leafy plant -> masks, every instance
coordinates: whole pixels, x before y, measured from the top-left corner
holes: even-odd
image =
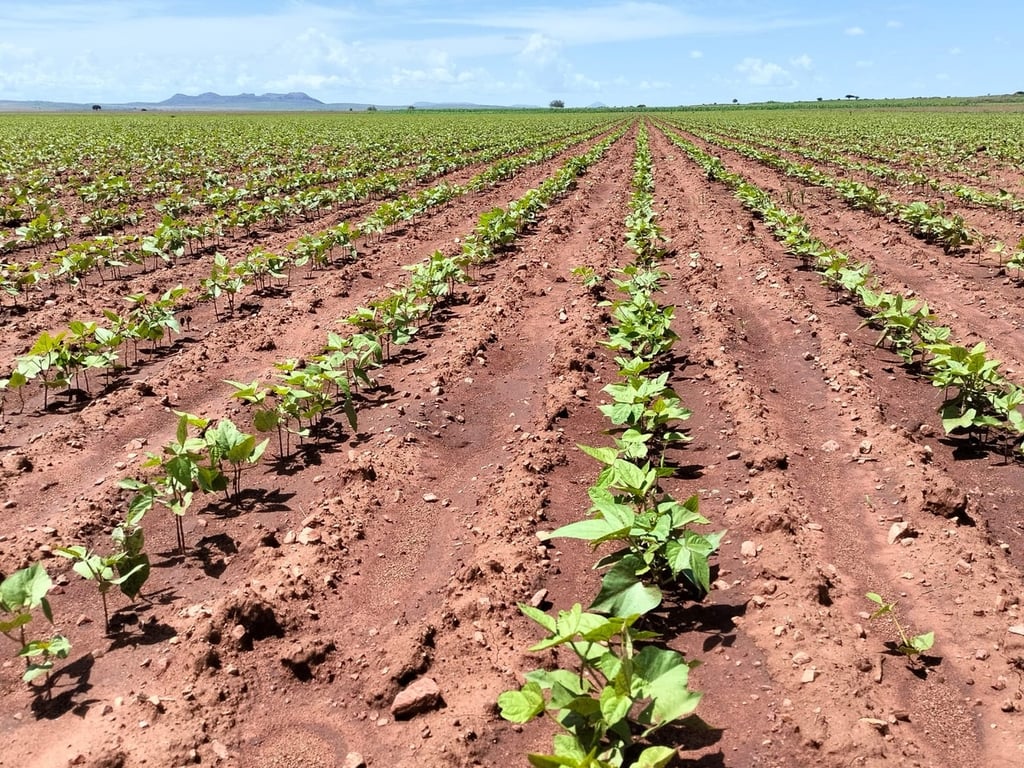
[[[130,504],[131,509],[142,515],[158,503],[174,513],[178,552],[185,555],[186,547],[183,524],[183,518],[192,503],[196,490],[206,493],[222,491],[227,487],[227,479],[218,468],[210,465],[207,442],[202,438],[189,435],[190,428],[195,427],[202,431],[209,426],[208,420],[186,413],[175,412],[179,416],[175,439],[163,446],[161,454],[149,453],[143,468],[157,468],[162,472],[148,482],[127,478],[120,482],[120,487],[137,492]]]
[[[0,611],[4,612],[0,620],[0,632],[19,646],[18,656],[25,659],[26,668],[22,678],[26,682],[30,682],[43,675],[48,676],[54,665],[54,660],[67,658],[72,646],[64,635],[57,634],[44,638],[30,639],[26,627],[33,619],[37,609],[52,625],[54,616],[47,596],[53,584],[43,565],[37,562],[29,566],[14,572],[0,582]]]
[[[528,605],[519,604],[520,610],[550,634],[529,649],[534,653],[564,646],[575,655],[575,668],[538,669],[528,673],[521,689],[503,692],[497,699],[502,717],[514,723],[526,723],[546,713],[564,731],[554,737],[552,754],[530,754],[527,760],[538,768],[619,768],[623,766],[662,768],[676,755],[672,747],[650,744],[650,738],[660,729],[693,713],[702,696],[688,688],[689,672],[698,662],[689,662],[678,652],[648,644],[638,650],[636,642],[654,639],[656,634],[633,629],[639,615],[605,617],[583,611],[579,603],[554,618]]]
[[[889,617],[899,636],[899,641],[896,646],[896,650],[903,654],[912,661],[921,654],[931,649],[934,643],[934,631],[911,636],[908,631],[899,620],[896,610],[897,602],[889,603],[877,593],[868,592],[865,597],[878,606],[869,618],[873,620],[883,617]]]

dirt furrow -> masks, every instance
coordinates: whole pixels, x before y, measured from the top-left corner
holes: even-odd
[[[736,493],[724,517],[737,537],[742,530],[762,546],[750,588],[763,606],[740,623],[768,653],[772,677],[796,708],[782,716],[799,727],[804,746],[820,752],[807,763],[847,765],[853,753],[861,764],[940,764],[959,743],[941,735],[971,731],[988,759],[1000,761],[1020,747],[1013,738],[974,724],[980,712],[965,705],[975,677],[972,646],[982,637],[998,646],[1005,634],[986,621],[967,629],[968,611],[935,610],[928,595],[978,589],[975,582],[991,580],[983,604],[997,605],[1000,580],[1020,578],[1001,553],[973,529],[954,528],[925,511],[930,488],[940,480],[916,447],[883,417],[890,381],[874,368],[854,325],[836,324],[817,309],[829,299],[824,290],[790,283],[787,259],[776,243],[749,235],[739,206],[724,189],[713,189],[684,157],[661,140],[656,146],[670,159],[655,161],[679,179],[672,199],[691,202],[682,248],[702,254],[680,257],[684,296],[699,319],[701,353],[713,361],[706,374],[722,388],[724,408],[733,414],[741,455],[771,445],[770,457],[786,456],[785,469],[770,481],[752,479],[743,494]],[[921,684],[884,653],[884,634],[860,615],[870,607],[863,595],[868,590],[901,593],[901,608],[914,627],[934,626],[946,652],[941,673],[930,670]],[[967,537],[966,548],[987,553],[979,567],[966,563],[967,577],[948,565]],[[902,520],[918,533],[908,548],[886,539],[890,524]],[[1007,720],[997,695],[984,701],[984,719]],[[910,728],[898,720],[882,727],[863,719],[885,720],[910,704]],[[958,752],[957,764],[972,765],[979,746]],[[873,668],[885,665],[881,684],[872,684]],[[773,464],[759,457],[752,468]],[[769,594],[757,594],[770,581]],[[989,571],[981,579],[972,569]]]

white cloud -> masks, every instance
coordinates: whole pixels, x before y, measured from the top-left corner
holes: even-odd
[[[807,71],[811,69],[813,65],[813,59],[805,53],[788,61],[793,68]]]
[[[701,59],[704,55],[702,51],[698,50],[691,50],[689,54],[691,59]]]
[[[736,67],[736,71],[744,75],[751,84],[760,86],[777,85],[790,85],[794,82],[790,74],[778,64],[765,61],[759,58],[748,57],[742,60]]]
[[[858,26],[854,26],[846,29],[845,34],[849,36],[860,36],[865,34],[864,29]]]
[[[890,20],[886,22],[886,27],[892,29],[898,29],[903,27],[903,22],[896,20]]]
[[[738,13],[734,15],[700,16],[687,13],[670,4],[629,0],[577,8],[570,12],[556,6],[538,6],[432,19],[428,21],[486,28],[544,32],[563,41],[568,45],[584,45],[700,35],[728,35],[760,33],[822,25],[825,21],[802,16]]]
[[[545,67],[556,63],[560,60],[562,43],[541,33],[535,33],[530,35],[525,46],[519,54],[520,58],[532,66]]]
[[[874,66],[874,62],[871,60],[859,60],[854,63],[857,68],[870,68]]]
[[[961,54],[962,53],[962,49],[958,47],[951,47],[948,52],[950,55],[957,56]]]

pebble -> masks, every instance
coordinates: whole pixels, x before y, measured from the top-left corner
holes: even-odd
[[[805,670],[801,676],[801,684],[805,684],[809,683],[814,682],[818,673],[815,668],[812,667]]]
[[[820,446],[821,450],[826,453],[832,453],[836,452],[840,449],[840,445],[834,440],[828,440]]]
[[[741,454],[740,450],[734,450],[726,455],[726,459],[731,460],[735,460],[740,458]]]
[[[427,503],[433,503],[438,501],[439,497],[432,493],[425,493],[422,497],[423,501]]]
[[[391,714],[395,717],[407,717],[436,708],[441,703],[441,692],[435,680],[425,677],[415,681],[400,692],[394,699],[390,708]]]
[[[905,536],[909,529],[909,523],[905,521],[893,523],[889,530],[887,538],[888,544],[892,545],[898,540]]]
[[[754,542],[747,540],[742,543],[740,548],[741,556],[748,559],[755,558],[757,555],[757,548]]]

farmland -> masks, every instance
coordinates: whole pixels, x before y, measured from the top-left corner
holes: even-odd
[[[1024,758],[1024,455],[1024,307],[1024,118],[1016,111],[839,109],[242,116],[139,114],[0,116],[2,468],[0,728],[3,766],[284,765],[357,765],[527,765],[527,754],[561,754],[565,765],[794,766],[1018,766]]]

